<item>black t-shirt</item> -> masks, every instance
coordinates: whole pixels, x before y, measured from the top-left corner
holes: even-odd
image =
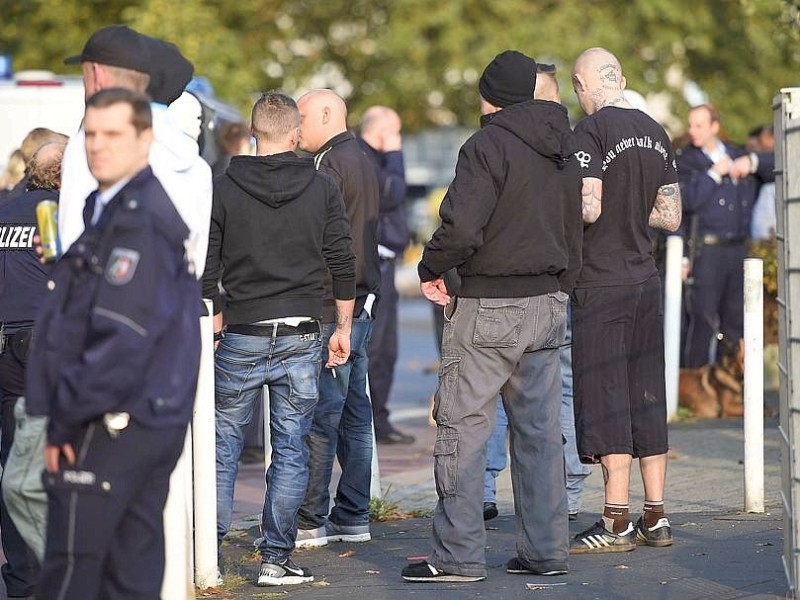
[[[606,107],[581,121],[575,129],[578,145],[576,156],[580,165],[581,177],[595,177],[602,180],[601,214],[596,222],[585,226],[583,242],[583,266],[575,287],[595,287],[636,284],[647,280],[657,272],[651,251],[652,246],[648,222],[659,187],[678,182],[674,156],[668,135],[658,123],[639,110],[614,107]]]

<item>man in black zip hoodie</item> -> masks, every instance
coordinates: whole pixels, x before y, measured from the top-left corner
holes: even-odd
[[[343,99],[330,90],[313,90],[297,100],[301,118],[301,149],[315,153],[314,160],[319,170],[331,176],[342,193],[353,236],[353,247],[356,257],[356,297],[353,319],[350,359],[340,368],[322,371],[320,378],[320,397],[309,438],[310,457],[308,490],[298,517],[297,547],[326,545],[328,541],[364,542],[370,540],[368,503],[370,496],[372,453],[372,412],[367,387],[368,349],[375,300],[380,286],[380,269],[377,248],[377,226],[379,210],[379,189],[373,165],[360,148],[353,134],[346,130],[347,109]],[[338,457],[342,472],[330,514],[329,490],[334,458]],[[327,309],[324,318],[326,336],[332,332],[334,315]]]
[[[252,114],[252,131],[257,141],[257,156],[234,156],[225,174],[215,181],[208,257],[203,278],[203,296],[214,301],[215,332],[221,332],[223,319],[218,286],[220,280],[229,298],[225,313],[226,328],[215,354],[218,539],[227,533],[231,520],[234,487],[245,429],[264,384],[269,386],[270,433],[272,460],[266,475],[267,490],[262,517],[261,564],[257,585],[290,585],[314,580],[309,570],[295,565],[290,558],[295,542],[297,512],[306,491],[308,476],[308,453],[306,442],[318,396],[318,377],[322,360],[329,369],[345,364],[349,354],[355,280],[355,262],[348,223],[340,192],[329,177],[317,173],[312,159],[294,154],[299,134],[299,112],[292,98],[276,92],[267,92],[256,102]],[[324,360],[320,322],[328,270],[332,279],[332,295],[337,324],[328,339]]]
[[[404,580],[416,582],[480,581],[486,578],[484,523],[482,517],[483,475],[486,462],[485,443],[495,423],[497,394],[502,391],[511,433],[511,471],[520,529],[516,556],[506,565],[509,573],[560,575],[568,571],[568,515],[559,413],[561,402],[560,346],[564,343],[567,298],[580,267],[581,244],[580,182],[566,110],[555,102],[532,100],[537,67],[534,60],[514,50],[500,53],[486,68],[480,80],[482,127],[460,150],[455,177],[440,208],[441,225],[426,245],[418,270],[424,296],[446,307],[439,385],[433,406],[438,429],[434,450],[434,471],[439,499],[435,509],[429,561],[408,565],[402,573]],[[443,274],[454,267],[461,277],[460,289],[455,296],[444,285]]]

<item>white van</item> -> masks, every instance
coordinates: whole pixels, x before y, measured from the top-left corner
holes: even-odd
[[[21,71],[16,73],[12,81],[0,81],[0,170],[4,169],[10,154],[19,147],[28,132],[37,127],[45,127],[69,136],[78,131],[85,108],[84,91],[81,76],[57,76],[48,71]]]
[[[85,109],[84,89],[81,77],[56,75],[49,71],[22,71],[15,73],[13,81],[0,81],[0,173],[5,168],[10,154],[19,147],[27,133],[37,127],[44,127],[69,136],[78,131]],[[202,78],[196,78],[186,87],[200,102],[202,109],[201,135],[199,140],[202,157],[212,165],[219,157],[221,153],[219,135],[221,127],[227,122],[243,122],[236,108],[217,99],[213,94],[213,89],[206,83],[202,86],[195,85],[195,81],[203,83]]]

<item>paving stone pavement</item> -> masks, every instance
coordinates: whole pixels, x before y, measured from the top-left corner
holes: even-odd
[[[362,544],[332,544],[320,549],[296,551],[294,560],[314,572],[315,583],[283,588],[255,587],[259,559],[252,542],[258,537],[257,517],[263,501],[263,466],[243,465],[237,485],[236,511],[239,529],[231,534],[222,548],[226,582],[221,589],[207,591],[208,596],[227,600],[265,598],[429,599],[444,600],[467,598],[640,600],[771,599],[787,598],[788,585],[782,563],[784,529],[780,495],[780,451],[777,418],[765,419],[764,440],[766,514],[744,514],[744,439],[741,419],[671,423],[670,428],[670,456],[665,500],[676,542],[669,548],[642,547],[627,553],[571,557],[569,574],[562,577],[508,575],[504,563],[515,554],[515,523],[509,474],[506,470],[498,480],[498,502],[501,516],[487,523],[487,581],[469,584],[417,584],[402,582],[400,571],[410,558],[426,556],[429,552],[430,518],[418,517],[371,524],[373,541]],[[428,306],[407,303],[401,307],[401,352],[392,404],[396,427],[417,437],[411,446],[379,446],[381,485],[385,499],[406,513],[429,514],[437,501],[432,476],[432,449],[436,431],[427,423],[427,412],[437,375],[424,370],[435,358]],[[570,526],[573,535],[597,520],[603,501],[601,473],[598,466],[587,480],[583,498],[584,512]],[[631,479],[631,510],[637,517],[643,501],[638,468],[635,461]],[[773,394],[766,399],[773,407],[778,402]]]

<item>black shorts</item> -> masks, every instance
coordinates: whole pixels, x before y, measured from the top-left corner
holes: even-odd
[[[574,405],[578,452],[583,462],[597,462],[600,456],[611,454],[629,454],[636,458],[662,454],[668,451],[665,386],[663,318],[660,279],[655,276],[646,282],[636,285],[576,289],[573,294],[572,312],[573,324],[573,347]]]

